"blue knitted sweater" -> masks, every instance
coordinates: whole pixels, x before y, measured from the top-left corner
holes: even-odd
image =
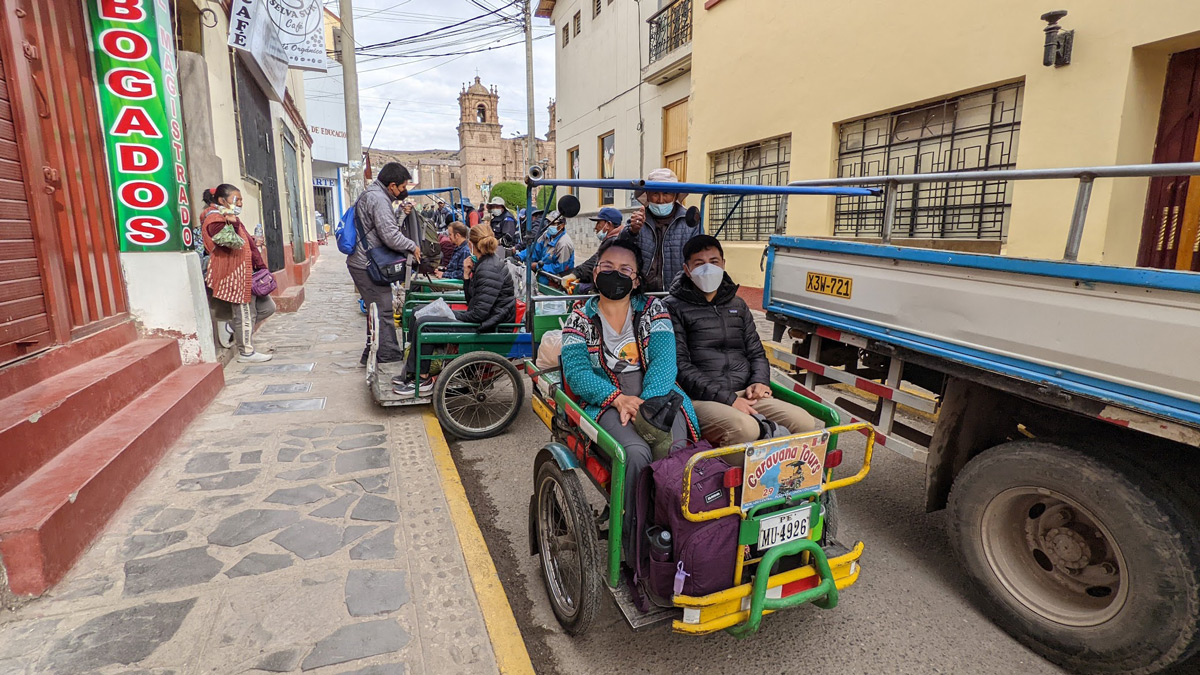
[[[581,308],[575,308],[563,326],[561,360],[563,373],[569,387],[585,405],[585,412],[595,420],[623,393],[618,388],[616,375],[609,370],[601,352],[602,329],[598,315],[598,298],[592,298]],[[677,372],[674,329],[668,312],[659,300],[639,294],[632,297],[634,333],[644,368],[642,400],[666,395],[673,390],[684,396],[682,407],[686,414],[689,440],[698,440],[700,428],[690,400],[675,383]]]

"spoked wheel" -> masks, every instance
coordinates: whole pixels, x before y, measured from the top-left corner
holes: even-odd
[[[510,425],[520,411],[525,396],[518,371],[506,358],[492,352],[473,352],[454,359],[441,373],[437,380],[434,391],[435,412],[442,426],[456,437],[467,440],[489,438],[500,433]]]
[[[379,321],[379,310],[377,304],[371,303],[367,309],[368,317],[368,346],[369,352],[367,366],[368,379],[374,374],[377,368],[377,355],[379,347],[380,324]]]
[[[825,517],[820,545],[824,546],[836,543],[841,543],[838,538],[838,534],[840,522],[840,516],[838,506],[837,492],[830,491],[822,493],[819,499],[821,505],[825,510]]]
[[[591,513],[580,483],[574,473],[562,471],[554,461],[546,461],[538,469],[536,479],[536,526],[543,579],[553,612],[567,634],[582,635],[593,623],[599,608],[601,593],[601,554]]]

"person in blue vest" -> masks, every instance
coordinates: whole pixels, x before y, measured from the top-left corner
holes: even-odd
[[[631,214],[628,225],[621,230],[619,237],[635,244],[639,248],[645,273],[644,289],[648,292],[660,292],[668,289],[684,267],[682,251],[685,243],[700,232],[700,224],[689,219],[688,210],[681,201],[687,196],[683,191],[647,190],[636,196],[643,206]],[[678,178],[669,168],[658,168],[648,174],[646,180],[652,183],[679,183]]]
[[[547,218],[549,224],[532,246],[516,253],[516,257],[523,262],[534,265],[535,270],[560,277],[569,274],[574,267],[574,245],[566,231],[566,218],[557,211],[552,211]]]

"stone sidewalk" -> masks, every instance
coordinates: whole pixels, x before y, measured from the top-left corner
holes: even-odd
[[[496,659],[440,484],[419,408],[384,410],[370,399],[358,361],[366,328],[340,254],[331,246],[324,248],[306,288],[307,300],[297,314],[277,314],[255,335],[258,347],[274,349],[275,360],[262,365],[229,364],[225,389],[129,498],[109,526],[63,582],[45,596],[0,617],[0,673],[317,673],[372,675],[497,672]]]

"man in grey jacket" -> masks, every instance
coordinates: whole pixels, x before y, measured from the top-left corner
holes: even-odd
[[[379,348],[376,356],[379,363],[403,362],[404,354],[398,343],[393,315],[393,298],[391,285],[380,286],[373,283],[367,273],[367,250],[383,245],[399,253],[410,253],[415,261],[420,262],[420,250],[418,244],[403,232],[400,221],[400,213],[407,219],[412,213],[412,203],[406,203],[400,211],[393,210],[393,203],[403,201],[407,196],[409,188],[413,185],[409,171],[399,163],[392,162],[384,165],[379,172],[377,180],[371,183],[356,203],[356,218],[360,238],[358,247],[347,258],[348,269],[358,291],[367,305],[376,303],[380,320]],[[369,354],[369,343],[362,354],[361,363],[366,364]]]
[[[681,201],[687,196],[683,192],[648,189],[635,197],[643,206],[631,214],[628,225],[617,236],[634,243],[640,248],[645,271],[642,290],[648,292],[667,291],[684,266],[682,251],[685,243],[700,232],[699,223],[690,221],[688,211]],[[649,183],[679,183],[678,177],[669,169],[659,168],[650,172],[645,180]]]

